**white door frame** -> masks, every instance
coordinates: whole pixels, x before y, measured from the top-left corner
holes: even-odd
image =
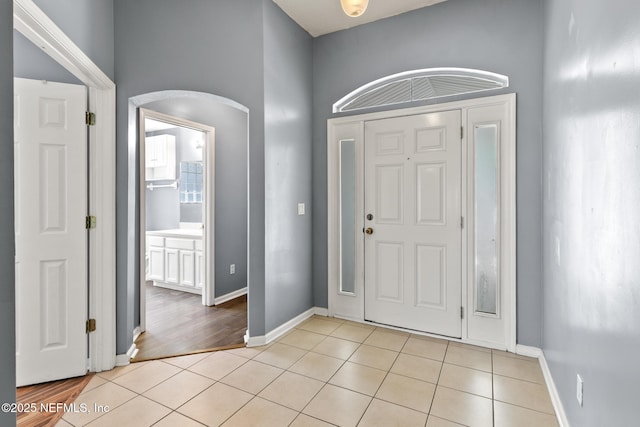
[[[501,179],[500,208],[501,228],[500,232],[501,298],[502,303],[495,340],[484,337],[478,338],[469,333],[471,323],[485,326],[488,317],[471,313],[472,290],[470,273],[474,258],[467,255],[472,237],[472,228],[465,226],[462,245],[463,279],[461,305],[464,311],[462,338],[458,341],[515,352],[516,348],[516,134],[516,94],[502,95],[410,108],[362,114],[331,119],[327,123],[327,174],[328,208],[328,295],[329,315],[364,322],[364,239],[356,239],[355,282],[355,292],[341,292],[341,265],[340,176],[340,161],[339,142],[343,140],[354,140],[356,148],[356,175],[355,189],[356,195],[364,195],[364,125],[365,121],[461,109],[463,130],[462,147],[462,186],[467,187],[472,180],[468,175],[470,152],[467,148],[474,123],[471,112],[487,108],[499,109],[501,124],[501,148],[500,167]],[[469,199],[474,193],[463,187],[462,210],[465,221],[473,215],[474,201]],[[357,196],[355,203],[355,230],[364,229],[364,198]]]
[[[90,155],[89,160],[89,198],[90,214],[97,217],[97,228],[89,230],[89,317],[96,319],[97,330],[89,335],[89,347],[88,370],[96,372],[113,369],[116,360],[115,299],[115,115],[115,83],[31,0],[13,0],[14,28],[61,65],[88,87],[89,95],[89,109],[97,115],[96,125],[89,128]]]
[[[202,291],[202,305],[213,306],[215,298],[215,265],[212,261],[215,248],[213,236],[215,231],[215,128],[210,126],[151,110],[144,108],[140,108],[138,142],[140,163],[139,167],[140,181],[139,209],[140,235],[140,323],[138,334],[146,331],[146,296],[145,287],[146,281],[145,260],[146,240],[146,215],[145,146],[143,142],[145,137],[144,118],[150,118],[178,126],[201,131],[206,135],[203,153],[203,160],[205,164],[205,171],[203,191],[205,195],[204,212],[204,228],[203,235],[205,268],[204,277],[204,283]]]

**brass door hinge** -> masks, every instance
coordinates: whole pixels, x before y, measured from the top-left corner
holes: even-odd
[[[96,329],[96,320],[94,319],[88,319],[86,322],[86,333],[94,332]]]
[[[86,229],[91,229],[96,228],[96,225],[97,221],[96,216],[86,216],[85,225]]]
[[[86,112],[85,119],[86,125],[90,126],[94,126],[96,123],[96,114],[92,112]]]

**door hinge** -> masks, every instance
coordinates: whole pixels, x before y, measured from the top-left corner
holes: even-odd
[[[87,229],[91,229],[96,228],[96,225],[97,221],[96,216],[86,216],[85,223],[86,230]]]
[[[460,131],[460,136],[462,140],[464,137],[464,128],[465,127],[461,126]]]
[[[462,230],[464,227],[464,218],[462,215],[460,219],[460,224]]]
[[[86,112],[85,119],[86,125],[90,126],[94,126],[96,123],[96,114],[92,112]]]
[[[464,307],[461,306],[460,309],[460,318],[463,319],[464,317]]]
[[[96,320],[94,319],[88,319],[86,322],[86,333],[94,332],[96,329]]]

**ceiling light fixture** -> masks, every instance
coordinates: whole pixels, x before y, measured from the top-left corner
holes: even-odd
[[[369,1],[370,0],[340,0],[342,8],[345,14],[351,17],[357,17],[361,15],[366,11]]]

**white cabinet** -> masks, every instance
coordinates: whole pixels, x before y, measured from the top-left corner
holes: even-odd
[[[176,180],[176,155],[175,136],[171,135],[165,134],[145,138],[145,155],[146,181],[157,180]]]
[[[202,238],[187,235],[181,236],[176,231],[170,232],[166,231],[147,231],[147,256],[149,260],[149,272],[147,276],[147,280],[153,280],[154,286],[162,287],[194,293],[201,294],[204,280],[204,260],[202,252]],[[173,237],[162,237],[157,234],[167,234]]]
[[[148,263],[147,280],[160,281],[165,281],[165,262],[164,241],[164,237],[154,236],[147,236],[147,261]]]
[[[179,283],[179,252],[177,249],[165,247],[165,282],[169,283],[174,285]]]
[[[180,264],[179,268],[180,274],[180,286],[195,286],[195,255],[194,251],[188,251],[184,250],[179,252],[179,258]]]

